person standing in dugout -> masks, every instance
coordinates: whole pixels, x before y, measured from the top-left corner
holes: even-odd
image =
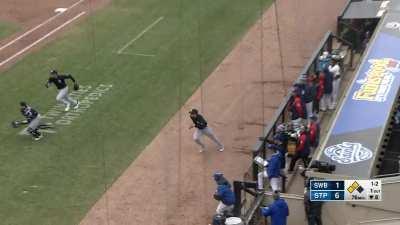
[[[28,124],[28,128],[27,131],[31,134],[34,139],[35,140],[39,140],[44,136],[39,132],[38,128],[40,124],[41,118],[39,113],[24,102],[20,102],[20,111],[22,115],[26,118],[26,121],[23,121],[24,124]]]
[[[211,139],[212,141],[218,145],[218,149],[220,152],[224,151],[224,146],[218,139],[214,133],[211,128],[208,127],[207,122],[202,115],[200,115],[197,109],[191,109],[193,110],[189,111],[190,117],[192,120],[194,124],[189,127],[189,129],[196,128],[197,128],[193,135],[193,140],[201,147],[200,152],[203,152],[205,149],[205,145],[201,142],[201,138],[204,134],[205,135]]]
[[[56,87],[58,91],[56,98],[57,101],[62,103],[66,106],[65,110],[66,112],[70,110],[71,104],[75,110],[79,107],[79,101],[74,99],[69,96],[68,87],[66,80],[70,79],[71,80],[73,81],[74,85],[74,90],[78,90],[79,89],[79,85],[78,84],[72,75],[69,74],[65,75],[60,74],[55,70],[51,70],[50,72],[50,76],[45,86],[47,88],[53,83]]]

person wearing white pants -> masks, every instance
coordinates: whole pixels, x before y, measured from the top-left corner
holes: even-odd
[[[332,65],[328,65],[330,66],[328,67],[330,74],[331,72],[333,76],[332,91],[332,97],[331,95],[332,101],[332,108],[335,108],[337,104],[338,96],[340,87],[341,75],[341,71],[338,60],[334,59],[332,61]]]
[[[57,95],[56,98],[57,101],[62,103],[66,105],[68,108],[69,109],[71,105],[77,106],[75,105],[79,104],[76,102],[78,101],[71,98],[68,93],[68,86],[67,86],[62,89],[59,90]],[[67,108],[66,111],[68,111]]]
[[[57,72],[56,70],[52,70],[51,72],[50,70],[50,77],[47,82],[45,86],[48,88],[52,83],[55,85],[58,91],[56,98],[57,101],[62,103],[66,106],[65,111],[69,111],[71,106],[72,105],[76,110],[79,106],[79,101],[71,98],[68,93],[68,86],[66,82],[69,79],[73,81],[75,86],[77,84],[75,79],[70,74],[66,75],[62,75]]]
[[[281,177],[272,177],[270,178],[269,179],[269,183],[272,191],[280,191],[281,189]],[[258,175],[257,184],[257,188],[260,190],[264,189],[264,179],[269,177],[267,172],[265,169],[263,172],[259,172]]]
[[[231,189],[231,185],[221,172],[215,172],[213,176],[215,181],[217,185],[217,188],[214,194],[214,199],[218,201],[219,201],[219,203],[216,209],[216,213],[222,215],[226,213],[230,213],[233,211],[236,200],[235,195]]]
[[[214,133],[211,128],[208,127],[207,122],[202,115],[199,114],[197,109],[192,109],[189,113],[192,120],[194,124],[189,127],[190,130],[194,127],[198,128],[197,129],[193,134],[193,139],[200,147],[200,152],[203,152],[205,149],[205,145],[201,141],[201,137],[204,135],[208,137],[215,143],[216,143],[220,152],[224,151],[224,146],[219,140]]]
[[[217,214],[221,214],[222,215],[226,213],[232,212],[234,208],[234,205],[226,205],[221,201],[220,201],[217,207],[216,212]]]
[[[258,186],[259,191],[264,189],[264,178],[267,177],[269,178],[269,183],[271,187],[272,191],[280,191],[281,189],[281,166],[282,158],[280,157],[283,157],[280,152],[278,152],[275,148],[271,148],[272,151],[274,151],[274,154],[272,154],[270,159],[266,161],[269,163],[266,166],[266,167],[263,172],[258,173],[258,178],[257,182]]]
[[[321,111],[326,111],[328,109],[333,109],[332,98],[332,94],[330,93],[324,93],[324,94],[320,102],[320,107]]]

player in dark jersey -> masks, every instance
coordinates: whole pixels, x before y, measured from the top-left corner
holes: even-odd
[[[66,75],[58,74],[59,73],[55,70],[51,70],[50,72],[50,76],[45,86],[48,88],[51,84],[54,84],[58,90],[58,93],[56,97],[56,100],[66,105],[65,111],[69,111],[71,104],[76,110],[79,106],[79,101],[71,98],[68,93],[68,86],[66,82],[66,80],[71,79],[76,85],[76,81],[71,74]]]
[[[213,142],[217,144],[218,146],[219,151],[224,151],[224,146],[219,140],[214,133],[210,127],[209,129],[207,122],[202,115],[200,115],[197,109],[192,109],[189,113],[191,118],[193,122],[193,126],[192,124],[188,129],[197,128],[193,135],[193,139],[200,147],[200,152],[203,152],[205,149],[205,145],[201,142],[201,138],[204,134],[205,135],[210,138]]]
[[[41,117],[39,113],[24,102],[20,102],[20,110],[22,114],[26,119],[27,120],[23,122],[26,124],[28,124],[28,132],[33,136],[34,140],[38,140],[42,138],[44,136],[39,132],[38,128],[40,124]]]

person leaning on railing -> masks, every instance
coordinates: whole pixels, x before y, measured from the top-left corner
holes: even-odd
[[[270,186],[271,186],[272,191],[280,191],[281,189],[281,164],[285,156],[284,155],[283,149],[278,145],[274,144],[267,144],[267,148],[272,150],[273,154],[271,155],[270,159],[267,160],[268,163],[262,172],[258,173],[258,190],[261,191],[264,189],[264,182],[263,184],[264,177],[268,177]]]
[[[292,124],[297,127],[298,126],[302,123],[303,119],[307,119],[307,113],[305,105],[304,99],[302,96],[302,91],[300,87],[296,86],[295,85],[292,92],[292,96],[289,102],[289,109],[291,113],[291,116]]]
[[[295,154],[291,161],[288,172],[293,172],[296,162],[300,159],[302,159],[305,169],[308,165],[308,159],[310,151],[310,144],[309,135],[308,135],[305,127],[301,126],[299,134],[297,136],[297,141]]]
[[[282,155],[281,168],[280,172],[282,177],[285,177],[286,159],[286,155],[288,151],[288,144],[290,136],[290,134],[288,133],[284,124],[279,124],[276,130],[276,134],[274,135],[273,142],[275,142],[271,144],[274,144],[278,150]]]

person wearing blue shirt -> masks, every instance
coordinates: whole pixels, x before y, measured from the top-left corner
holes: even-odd
[[[280,198],[279,193],[280,192],[274,192],[273,196],[274,202],[270,205],[266,207],[261,207],[261,212],[264,217],[271,217],[271,225],[287,225],[287,218],[289,215],[289,209],[287,204],[284,199]]]
[[[318,72],[323,71],[328,67],[331,59],[331,56],[328,51],[324,51],[322,55],[319,57],[317,65],[317,70]]]
[[[269,148],[274,152],[269,160],[267,160],[268,163],[264,171],[259,173],[258,176],[258,189],[262,190],[264,186],[263,181],[264,177],[268,177],[269,181],[272,191],[277,191],[281,190],[281,186],[280,182],[281,178],[281,170],[282,156],[283,158],[282,153],[278,151],[279,147],[275,145],[268,145],[268,149]]]
[[[267,147],[269,149],[273,149],[278,153],[280,154],[279,157],[281,161],[280,164],[280,175],[282,175],[284,174],[284,170],[286,165],[286,157],[287,149],[285,149],[282,143],[279,139],[274,138],[274,144],[268,144]]]
[[[236,200],[230,184],[221,172],[215,172],[213,176],[215,181],[217,185],[217,189],[215,193],[214,194],[214,199],[218,200],[219,202],[218,206],[215,213],[219,214],[223,215],[223,214],[231,212],[233,210],[234,206]]]

